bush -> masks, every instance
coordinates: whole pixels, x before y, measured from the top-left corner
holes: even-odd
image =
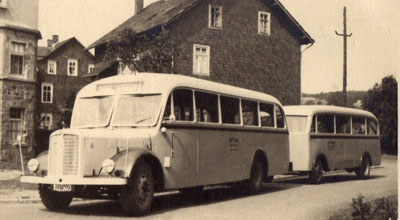
[[[397,201],[397,196],[393,196],[380,198],[373,201],[368,201],[364,196],[360,195],[356,198],[354,198],[351,205],[351,209],[342,210],[336,213],[329,218],[331,220],[351,219],[356,220],[387,220],[391,219],[394,220],[398,218]]]

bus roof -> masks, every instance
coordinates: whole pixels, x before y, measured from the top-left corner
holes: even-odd
[[[356,115],[368,117],[376,119],[376,117],[370,112],[364,110],[352,108],[324,105],[293,105],[291,106],[284,106],[284,111],[286,115],[312,116],[313,115],[319,113],[335,113],[351,115]]]
[[[140,73],[135,75],[119,75],[106,78],[93,82],[81,89],[77,95],[77,97],[84,97],[103,96],[119,94],[149,94],[170,93],[175,88],[182,87],[190,88],[222,94],[230,96],[245,97],[251,99],[260,100],[281,105],[280,101],[271,95],[255,91],[224,84],[187,76],[175,74]]]

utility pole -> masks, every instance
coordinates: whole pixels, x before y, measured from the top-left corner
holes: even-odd
[[[344,17],[344,27],[343,34],[339,34],[336,30],[335,33],[339,36],[343,36],[344,46],[344,52],[343,59],[344,57],[343,66],[343,90],[344,106],[347,106],[347,94],[346,90],[347,84],[347,38],[350,37],[351,37],[352,33],[349,35],[347,35],[347,31],[346,14],[346,7],[344,7],[343,15]]]

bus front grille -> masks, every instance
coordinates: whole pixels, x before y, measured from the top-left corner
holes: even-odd
[[[79,171],[79,139],[77,135],[63,134],[65,135],[57,135],[51,136],[50,140],[49,153],[49,173],[48,171],[49,176],[56,175],[78,175]]]

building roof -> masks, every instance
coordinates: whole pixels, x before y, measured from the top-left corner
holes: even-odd
[[[123,29],[129,28],[138,33],[144,32],[156,27],[165,25],[173,21],[180,15],[186,12],[202,0],[161,0],[151,4],[136,15],[132,17],[87,47],[87,50],[104,44],[115,38]],[[299,38],[301,44],[305,44],[314,43],[314,41],[311,37],[294,18],[283,6],[278,0],[262,0],[269,4],[281,14],[280,18],[285,19],[286,23],[290,26],[290,30]]]
[[[85,48],[83,44],[78,41],[75,37],[73,37],[55,44],[54,46],[50,48],[48,47],[38,47],[38,57],[43,57],[44,60],[46,58],[55,52],[59,49],[68,44],[71,42],[75,41],[83,47],[81,48]],[[92,59],[93,57],[93,55],[89,52],[86,49],[85,51]]]

